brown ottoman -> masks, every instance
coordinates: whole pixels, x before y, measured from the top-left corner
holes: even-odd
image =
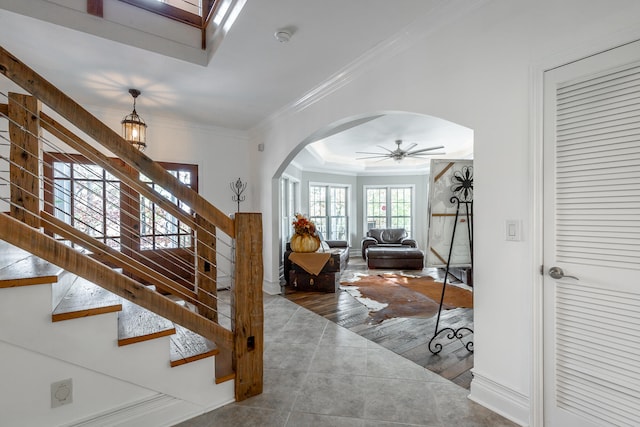
[[[409,247],[377,247],[373,246],[366,249],[367,261],[367,265],[369,269],[391,269],[414,270],[421,270],[424,266],[424,253],[420,249]]]

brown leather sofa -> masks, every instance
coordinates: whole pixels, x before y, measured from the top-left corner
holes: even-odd
[[[408,234],[404,228],[385,228],[383,229],[370,229],[362,240],[361,244],[362,250],[362,258],[366,260],[367,258],[366,253],[368,248],[376,246],[376,247],[399,248],[417,248],[417,243],[414,239],[408,238]]]

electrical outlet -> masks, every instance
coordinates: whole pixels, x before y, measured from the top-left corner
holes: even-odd
[[[55,408],[63,405],[72,403],[73,390],[72,389],[72,379],[71,378],[59,381],[58,381],[51,384],[51,407]]]

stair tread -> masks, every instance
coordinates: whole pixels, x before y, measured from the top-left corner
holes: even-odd
[[[165,336],[176,334],[176,329],[172,322],[127,300],[122,299],[122,309],[118,314],[118,345],[121,346]]]
[[[176,334],[170,337],[171,344],[170,349],[170,363],[172,367],[214,356],[219,352],[216,346],[213,342],[190,330],[175,324]]]
[[[23,250],[4,241],[0,241],[0,269],[4,269],[4,268],[21,260],[32,256],[31,254]]]
[[[122,310],[122,305],[121,298],[107,290],[82,278],[78,277],[53,312],[52,317],[52,321],[57,321],[88,316],[111,312],[117,312]]]
[[[19,286],[24,286],[42,284],[48,284],[57,282],[59,276],[63,271],[61,268],[35,256],[29,255],[25,257],[21,257],[17,252],[12,255],[8,255],[9,259],[13,256],[15,261],[0,270],[0,288],[5,288]]]

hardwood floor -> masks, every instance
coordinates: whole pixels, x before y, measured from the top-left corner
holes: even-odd
[[[471,369],[473,365],[473,353],[468,351],[459,340],[448,340],[445,333],[441,333],[437,341],[442,343],[444,349],[436,356],[429,351],[428,344],[434,334],[436,318],[393,318],[378,324],[369,323],[368,309],[345,291],[333,293],[323,293],[299,291],[285,287],[284,297],[324,317],[329,320],[354,332],[442,376],[465,388],[469,389],[472,378]],[[440,320],[439,329],[448,327],[457,328],[463,326],[473,329],[473,309],[458,308],[450,310],[443,310]],[[357,272],[366,273],[367,269],[363,260],[359,258],[350,258],[348,267],[342,274],[343,279],[351,276]],[[436,270],[424,269],[422,274],[437,274]],[[376,274],[385,272],[387,270],[375,270]]]

